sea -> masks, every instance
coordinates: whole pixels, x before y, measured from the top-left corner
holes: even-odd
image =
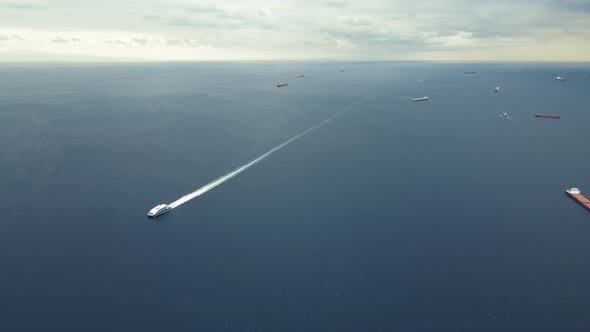
[[[565,195],[564,189],[577,186],[590,198],[590,64],[584,63],[314,62],[238,62],[82,64],[2,64],[0,70],[0,331],[294,331],[590,331],[590,212]],[[207,184],[340,112],[336,118],[296,139],[233,178],[153,220],[145,214],[158,203],[168,203]],[[559,114],[561,119],[534,118],[534,113]],[[465,72],[474,71],[477,77],[465,77]],[[411,102],[425,95],[429,101]],[[277,89],[278,81],[289,84]]]

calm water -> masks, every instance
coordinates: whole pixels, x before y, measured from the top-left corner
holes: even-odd
[[[590,213],[563,194],[565,187],[577,186],[590,195],[590,112],[586,98],[590,89],[590,65],[574,70],[564,64],[280,63],[206,63],[201,64],[0,66],[0,207],[0,306],[2,331],[554,331],[589,331],[590,323]],[[173,201],[252,159],[336,113],[348,110],[343,116],[296,141],[229,182],[153,221],[145,213],[157,203]],[[561,120],[534,119],[536,112],[561,114]],[[463,71],[478,71],[479,79],[464,79]],[[425,95],[432,100],[415,104],[408,100]],[[290,83],[285,89],[273,87],[278,80]],[[511,120],[498,117],[503,109],[511,115]],[[557,75],[567,77],[565,83],[552,80]]]

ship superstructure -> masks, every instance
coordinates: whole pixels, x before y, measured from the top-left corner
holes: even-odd
[[[165,213],[170,211],[173,208],[169,206],[171,205],[165,204],[159,204],[150,210],[147,215],[149,217],[154,218]]]

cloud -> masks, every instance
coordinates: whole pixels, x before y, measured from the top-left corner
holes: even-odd
[[[51,41],[55,43],[67,43],[71,41],[69,38],[65,38],[60,36],[56,36],[52,38]]]
[[[130,45],[130,43],[126,41],[119,39],[111,39],[106,41],[107,44],[118,45]]]
[[[51,37],[51,42],[56,43],[76,43],[81,41],[81,38],[75,37],[66,37],[58,35],[57,35],[52,38]]]
[[[330,47],[332,48],[338,46],[338,42],[335,39],[327,37],[322,37],[315,39],[311,39],[303,41],[303,45],[307,47]]]
[[[204,4],[194,3],[183,7],[183,9],[189,12],[202,13],[211,13],[220,16],[230,16],[229,12],[212,4],[202,5]]]
[[[148,42],[147,38],[143,37],[139,38],[132,38],[132,40],[136,43],[140,45],[144,45],[144,46],[148,44]]]
[[[134,47],[145,47],[154,44],[158,44],[161,42],[155,38],[152,39],[144,36],[130,36],[127,38],[115,38],[101,41],[104,42],[102,43],[119,46]]]
[[[148,10],[144,10],[143,13],[143,18],[150,20],[159,20],[160,18],[160,16],[156,13],[152,11]]]
[[[258,10],[254,11],[230,11],[211,5],[206,6],[200,5],[194,5],[183,8],[173,8],[157,17],[163,22],[168,25],[185,26],[189,26],[222,30],[249,29],[258,29],[269,30],[276,26],[276,20],[270,12]]]
[[[590,1],[586,0],[551,0],[551,5],[557,8],[569,10],[574,11],[590,12]]]
[[[225,16],[211,15],[212,12],[190,12],[183,9],[170,10],[165,16],[162,17],[163,22],[170,25],[180,25],[197,27],[208,28],[235,29],[239,27],[240,21],[235,19],[228,18]]]
[[[161,22],[162,24],[174,27],[195,27],[195,28],[221,31],[243,29],[249,29],[270,30],[276,28],[281,19],[273,14],[273,8],[283,8],[287,5],[282,4],[277,7],[271,6],[256,6],[256,2],[263,2],[268,0],[252,0],[254,5],[245,5],[241,2],[233,1],[222,1],[221,5],[217,4],[177,0],[152,0],[161,2],[167,4],[158,11],[144,9],[141,16],[146,20]]]
[[[1,35],[0,36],[0,41],[2,41],[10,39],[9,36]]]
[[[440,45],[444,42],[426,35],[397,33],[393,31],[389,30],[359,29],[355,30],[333,29],[328,28],[323,30],[334,39],[351,47],[362,48],[375,48],[387,50],[400,50],[404,52],[412,51]]]
[[[135,36],[131,35],[126,38],[114,38],[101,41],[106,45],[123,46],[132,48],[159,47],[199,47],[200,43],[195,40],[176,36]]]
[[[348,17],[344,19],[341,21],[345,24],[355,26],[370,26],[374,24],[369,20],[365,18],[354,18]]]
[[[87,55],[96,57],[145,59],[150,60],[189,60],[197,58],[214,60],[226,57],[222,50],[209,46],[202,40],[169,34],[147,33],[140,33],[121,31],[47,31],[16,28],[0,28],[0,35],[9,39],[0,41],[0,52],[31,52],[49,54],[56,56],[63,55],[66,60],[71,56]],[[20,35],[25,37],[23,41],[13,38],[12,35]],[[254,60],[252,55],[245,54],[241,58]]]
[[[41,9],[46,8],[48,7],[48,3],[46,1],[42,0],[1,0],[0,4],[9,7],[23,9]]]
[[[348,2],[344,1],[328,1],[324,3],[324,4],[329,7],[339,8],[343,8],[348,6],[349,5]]]
[[[56,52],[88,52],[92,54],[108,51],[126,56],[144,53],[149,57],[167,59],[192,58],[196,60],[207,58],[196,49],[212,48],[229,57],[241,58],[246,55],[261,59],[294,58],[398,59],[443,57],[449,59],[480,56],[505,57],[516,55],[516,45],[523,49],[559,48],[574,58],[590,59],[590,53],[585,45],[590,45],[590,0],[505,0],[485,1],[457,0],[365,0],[361,1],[339,0],[251,0],[247,2],[238,0],[155,0],[133,1],[102,0],[91,7],[84,1],[14,0],[0,0],[0,34],[9,38],[1,41],[2,50],[26,46],[43,50],[47,47]],[[25,15],[15,15],[16,10],[5,10],[7,6],[22,8],[37,8],[48,7],[48,1],[52,10],[29,12]],[[550,52],[535,54],[524,52],[533,59],[540,59]],[[72,13],[66,21],[63,16],[65,9]],[[6,27],[22,27],[11,30]]]
[[[165,44],[169,46],[193,46],[195,43],[189,39],[176,37],[167,37],[165,40]]]

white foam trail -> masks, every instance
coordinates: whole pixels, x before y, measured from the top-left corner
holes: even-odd
[[[316,125],[308,129],[283,143],[255,159],[244,165],[219,178],[193,192],[188,194],[169,204],[170,208],[175,208],[197,197],[218,186],[239,174],[267,157],[274,152],[284,147],[290,143],[307,134],[312,131],[317,129],[325,125],[348,111],[348,110],[336,114]]]

